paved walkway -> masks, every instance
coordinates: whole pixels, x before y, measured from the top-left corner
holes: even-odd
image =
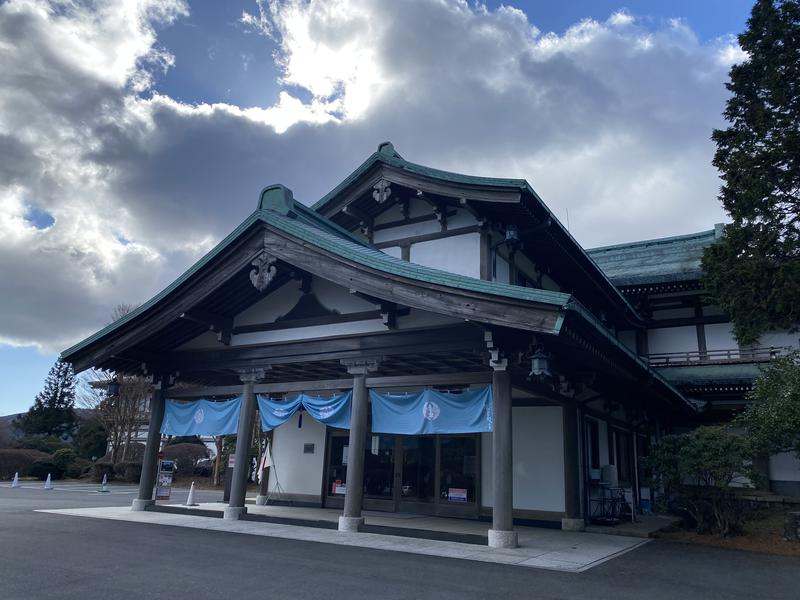
[[[47,513],[192,528],[359,547],[547,569],[570,572],[582,572],[627,552],[647,542],[643,539],[590,533],[577,533],[537,528],[517,527],[521,547],[513,549],[494,549],[482,545],[369,533],[345,533],[332,529],[251,521],[230,521],[212,517],[149,511],[133,512],[127,507],[111,507],[39,510]],[[391,521],[391,525],[397,527],[400,523],[414,521],[414,529],[434,518],[438,527],[449,526],[456,532],[476,531],[480,530],[485,534],[488,524],[482,522],[424,517],[410,516],[406,518],[367,513],[367,523],[378,524],[381,519]],[[297,509],[286,507],[262,507],[248,506],[248,511],[274,514],[302,510],[311,511],[315,518],[326,509]],[[327,511],[326,518],[339,515],[337,511]],[[221,509],[222,505],[214,502],[216,509]],[[210,505],[198,507],[208,509]]]

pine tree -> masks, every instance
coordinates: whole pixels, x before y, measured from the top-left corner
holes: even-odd
[[[724,183],[719,198],[732,219],[721,241],[707,249],[703,259],[704,285],[709,294],[731,317],[737,339],[743,344],[755,344],[762,333],[775,329],[796,330],[800,319],[800,2],[796,0],[758,0],[753,8],[746,31],[739,36],[739,44],[749,58],[732,67],[727,88],[732,94],[723,113],[729,124],[728,129],[714,131],[712,137],[717,146],[713,163],[719,170]]]
[[[75,432],[77,421],[74,409],[76,381],[74,371],[71,364],[58,360],[50,370],[44,384],[44,388],[37,395],[32,406],[27,413],[15,421],[15,426],[27,435],[39,435],[52,436],[60,438],[70,438]]]

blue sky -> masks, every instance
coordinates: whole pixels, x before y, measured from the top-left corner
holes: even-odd
[[[715,198],[718,180],[711,166],[710,130],[721,125],[727,69],[741,56],[732,37],[744,28],[752,2],[737,0],[610,1],[606,0],[487,2],[484,8],[456,0],[388,2],[373,0],[195,2],[136,0],[123,9],[111,0],[65,8],[12,1],[0,3],[0,41],[12,50],[0,55],[0,155],[0,299],[0,414],[21,412],[30,406],[58,352],[106,324],[114,304],[143,302],[195,261],[249,212],[262,185],[281,181],[309,204],[334,186],[384,139],[392,139],[407,158],[434,166],[471,173],[528,178],[560,218],[569,211],[574,236],[587,246],[706,230],[725,217]]]

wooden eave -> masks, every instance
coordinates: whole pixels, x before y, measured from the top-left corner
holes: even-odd
[[[264,250],[285,263],[283,271],[296,268],[336,283],[351,290],[404,306],[477,322],[508,327],[546,334],[557,333],[565,308],[559,304],[542,304],[451,287],[440,284],[389,275],[345,259],[285,233],[262,218],[257,218],[216,255],[199,269],[191,269],[190,276],[147,303],[132,315],[63,353],[62,358],[72,363],[77,372],[92,367],[126,370],[141,365],[140,356],[148,354],[148,349],[166,352],[204,331],[203,325],[180,319],[181,315],[198,306],[232,315],[219,303],[218,296],[230,298],[225,292],[226,285],[242,291],[250,287],[248,298],[251,304],[261,297],[252,287],[247,276],[252,261]]]

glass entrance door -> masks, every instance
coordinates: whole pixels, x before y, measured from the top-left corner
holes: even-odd
[[[369,433],[365,442],[363,507],[368,510],[396,511],[435,515],[477,518],[479,513],[479,436],[473,434],[455,435],[408,436]],[[342,508],[347,484],[348,433],[341,431],[331,431],[329,435],[325,485],[325,506]]]
[[[400,499],[399,511],[404,512],[415,512],[423,514],[434,514],[436,502],[436,436],[399,436],[399,442],[402,447]]]

